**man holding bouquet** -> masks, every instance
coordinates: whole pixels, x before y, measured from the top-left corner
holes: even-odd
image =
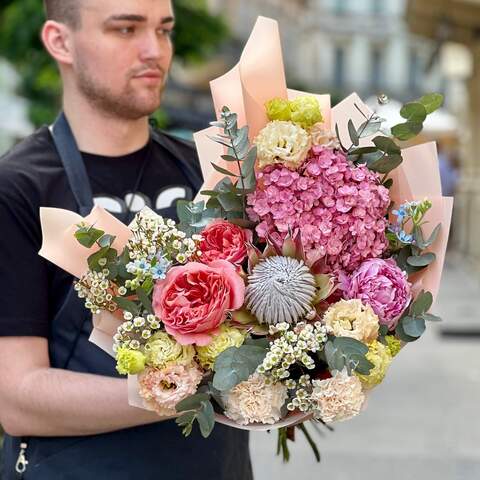
[[[39,207],[59,207],[87,215],[94,205],[102,205],[128,224],[137,210],[146,204],[168,218],[174,216],[173,200],[180,197],[191,199],[201,184],[201,173],[193,147],[188,143],[149,129],[148,118],[159,106],[173,55],[171,36],[175,24],[171,0],[44,0],[48,19],[42,30],[42,39],[47,50],[58,64],[63,83],[63,111],[52,127],[42,127],[0,159],[0,288],[3,294],[0,318],[0,422],[6,431],[3,479],[110,479],[182,479],[186,478],[244,480],[252,477],[246,432],[218,425],[206,441],[196,431],[186,440],[173,421],[160,418],[155,413],[130,407],[127,400],[127,381],[118,377],[113,359],[87,340],[93,327],[91,317],[74,291],[72,277],[37,255],[41,245]]]

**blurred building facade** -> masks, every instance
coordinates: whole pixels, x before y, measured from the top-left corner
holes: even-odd
[[[364,97],[385,91],[389,96],[401,100],[411,99],[428,91],[445,91],[447,85],[439,67],[435,67],[427,75],[424,70],[432,54],[432,43],[411,35],[405,20],[406,0],[250,0],[246,2],[239,0],[210,0],[211,8],[225,15],[234,34],[243,41],[247,39],[257,16],[263,15],[275,18],[280,23],[285,62],[289,83],[292,87],[304,86],[317,91],[330,91],[337,98],[354,91]]]
[[[464,97],[462,101],[461,89],[458,98],[458,113],[461,117],[462,143],[460,181],[455,200],[454,218],[456,227],[453,238],[455,247],[476,270],[480,272],[480,182],[480,21],[480,0],[436,0],[435,10],[431,8],[431,2],[427,0],[410,0],[408,6],[408,23],[413,32],[426,38],[436,41],[439,46],[439,55],[444,57],[444,68],[451,71],[452,76],[457,77],[457,81],[464,84]],[[445,54],[453,51],[453,54]]]

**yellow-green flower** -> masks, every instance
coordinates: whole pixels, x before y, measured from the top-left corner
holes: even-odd
[[[376,340],[369,345],[369,351],[366,355],[366,357],[374,366],[368,375],[363,375],[356,373],[365,389],[371,389],[382,382],[392,361],[392,356],[388,347]]]
[[[136,350],[132,350],[126,347],[120,347],[117,351],[116,355],[117,363],[116,368],[118,372],[122,375],[134,375],[139,373],[144,370],[145,366],[145,355],[140,351]]]
[[[392,357],[394,357],[400,352],[401,348],[401,341],[396,338],[395,336],[391,335],[387,335],[385,338],[386,341]]]
[[[148,342],[145,347],[146,353],[146,361],[149,366],[155,367],[161,369],[173,364],[182,365],[187,365],[191,363],[195,354],[194,346],[188,345],[182,346],[173,338],[165,332],[157,332]]]
[[[301,96],[290,102],[291,118],[292,121],[298,124],[303,128],[307,129],[311,127],[315,124],[323,121],[323,119],[318,100],[312,96]]]
[[[269,101],[264,105],[266,105],[267,115],[270,121],[276,120],[287,121],[291,120],[291,116],[290,101],[279,98],[276,98]]]
[[[213,337],[212,341],[207,346],[197,346],[196,349],[198,359],[203,368],[208,369],[212,368],[216,359],[222,352],[231,347],[240,347],[243,343],[245,339],[245,333],[237,329],[226,326],[224,323],[220,328],[220,333]]]

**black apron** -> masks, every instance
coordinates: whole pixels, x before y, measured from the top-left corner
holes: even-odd
[[[12,480],[20,478],[27,480],[82,480],[90,478],[97,480],[125,480],[135,478],[139,480],[180,480],[194,478],[200,480],[249,480],[253,479],[250,461],[247,432],[217,424],[208,440],[200,436],[196,425],[190,437],[184,438],[179,427],[171,420],[145,426],[136,427],[105,434],[79,437],[33,437],[26,439],[14,438],[6,435],[3,450],[5,470],[1,480]],[[72,286],[52,323],[49,350],[51,366],[72,371],[117,377],[114,359],[88,340],[93,327],[91,315],[78,297]],[[93,196],[84,163],[66,118],[62,113],[53,126],[53,137],[81,215],[86,216],[93,207]],[[195,193],[200,187],[201,179],[186,158],[176,158]],[[23,476],[14,472],[22,440],[29,442],[25,453],[28,464]],[[169,151],[169,139],[152,131],[151,138]]]

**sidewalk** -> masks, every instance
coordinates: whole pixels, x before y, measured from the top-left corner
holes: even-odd
[[[251,448],[256,480],[306,480],[314,479],[339,480],[480,480],[480,338],[457,338],[441,336],[441,330],[445,328],[480,328],[480,282],[471,282],[472,278],[462,269],[450,264],[445,268],[439,300],[434,311],[446,320],[441,324],[432,324],[420,341],[408,346],[395,360],[384,383],[372,393],[366,412],[349,422],[337,424],[334,431],[317,441],[324,459],[319,466],[299,432],[299,439],[292,449],[292,461],[285,467],[280,458],[275,456],[276,433],[256,433],[251,435]]]

